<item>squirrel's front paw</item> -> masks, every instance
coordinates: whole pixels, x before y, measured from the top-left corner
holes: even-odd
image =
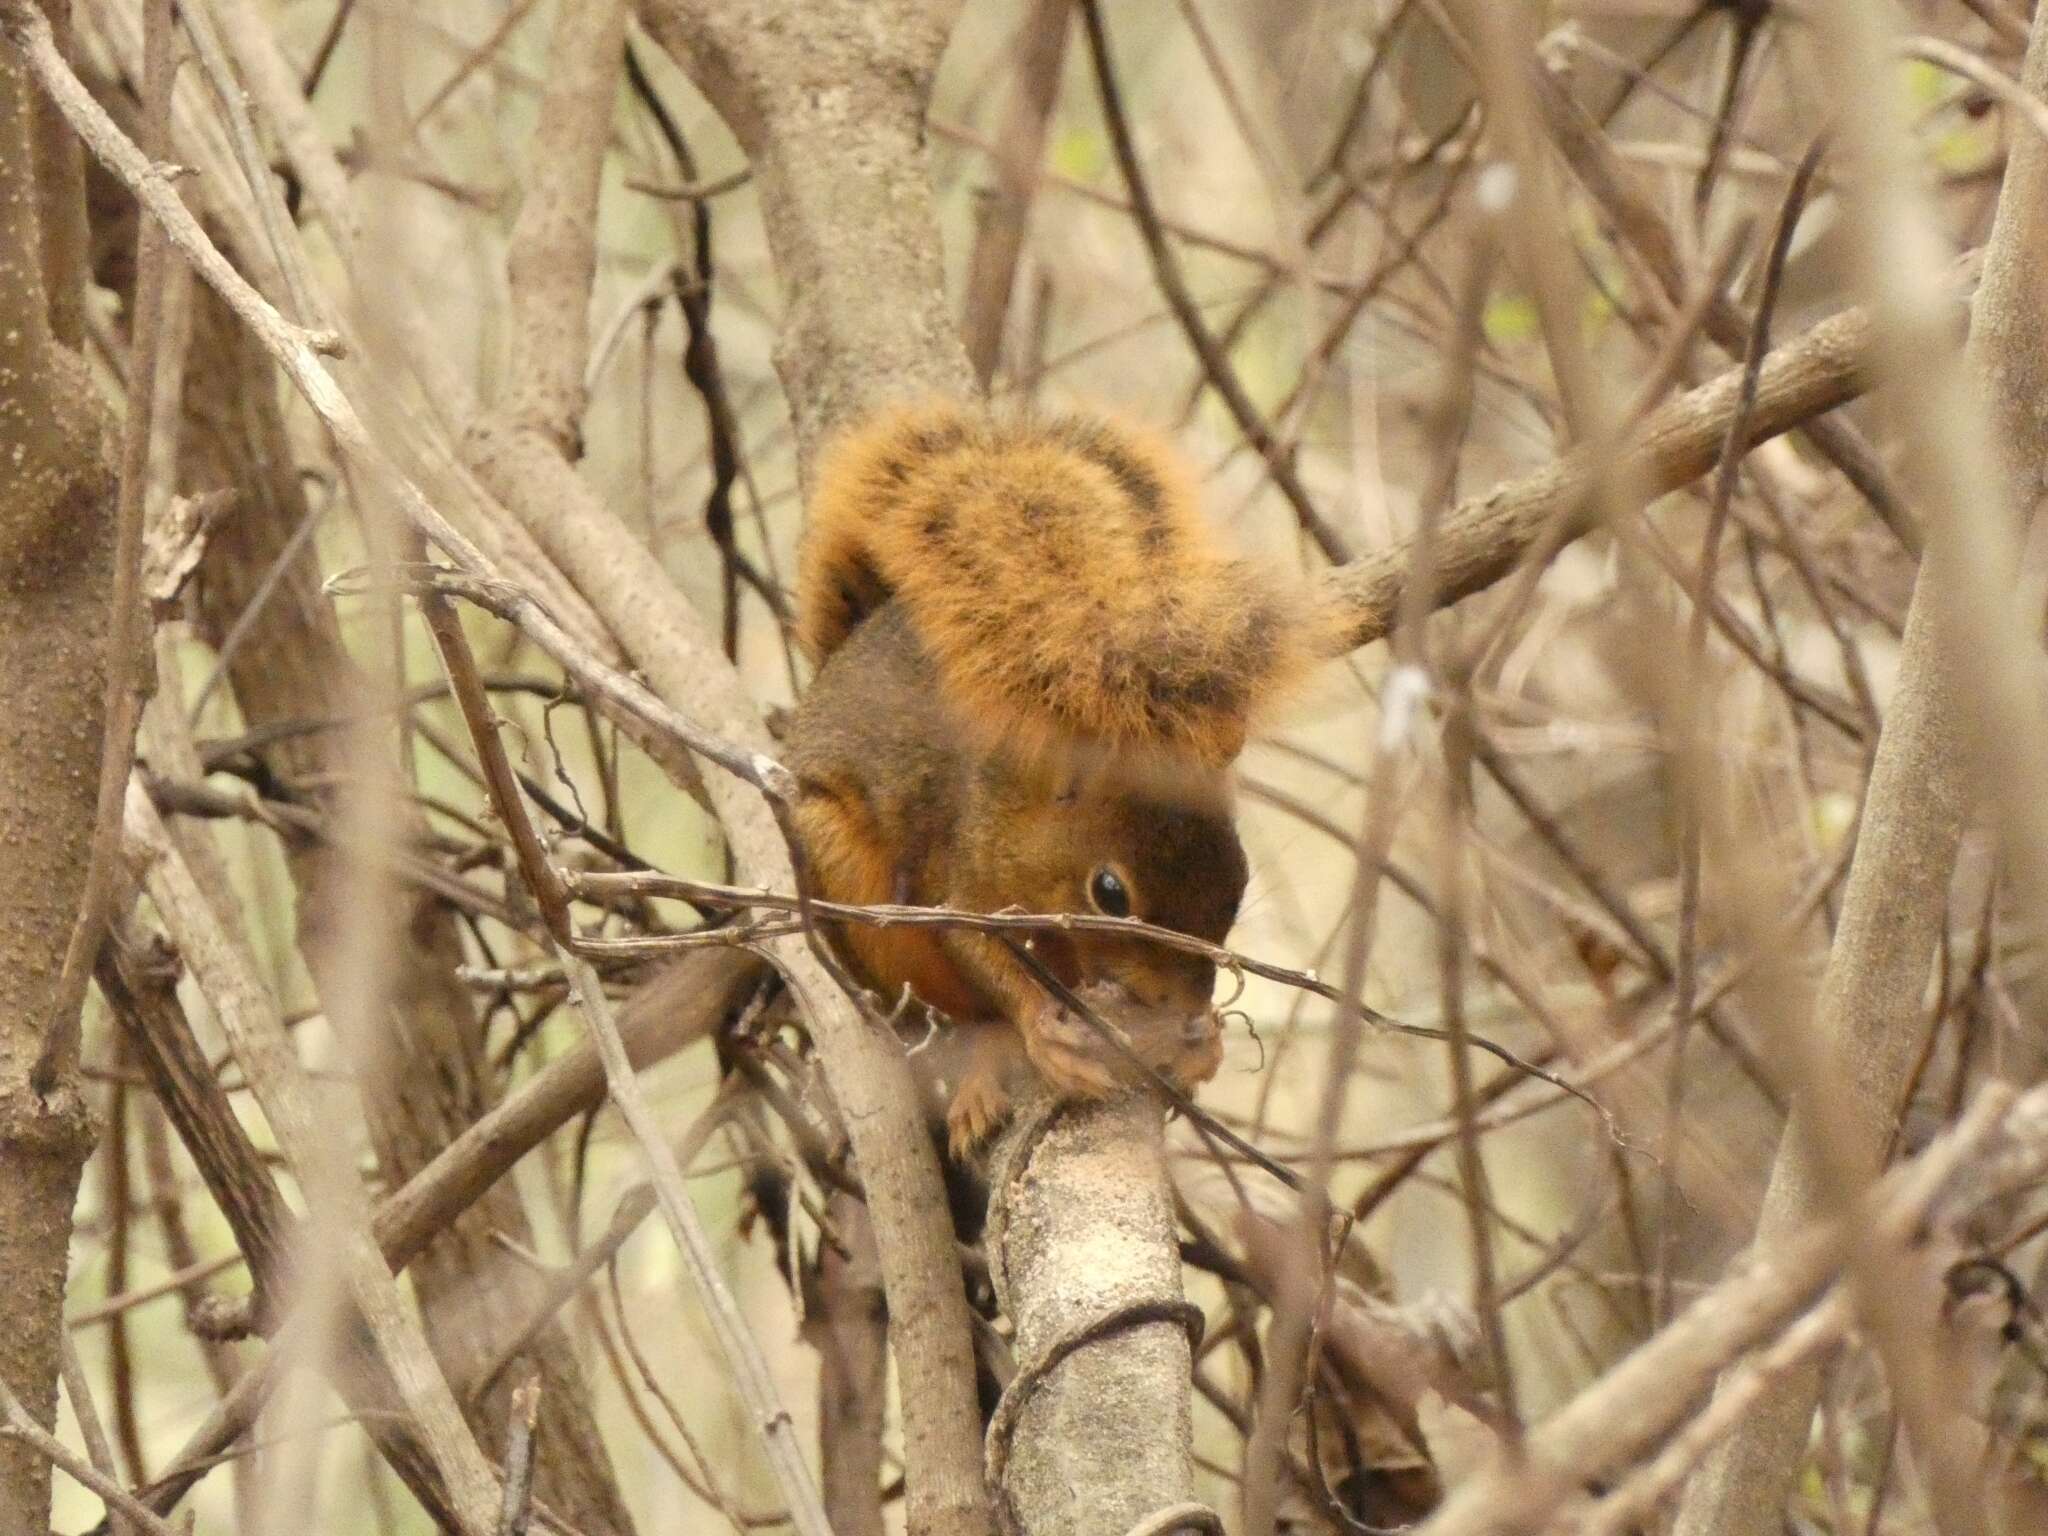
[[[1087,1022],[1049,1003],[1025,1019],[1022,1031],[1026,1052],[1034,1068],[1056,1089],[1065,1094],[1085,1098],[1104,1098],[1115,1092],[1125,1081],[1114,1063],[1115,1047]]]

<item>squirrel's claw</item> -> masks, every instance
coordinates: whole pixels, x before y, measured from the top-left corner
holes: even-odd
[[[955,1094],[947,1114],[949,1152],[955,1161],[966,1162],[977,1150],[1004,1122],[1010,1112],[1010,1100],[1001,1083],[999,1072],[977,1070],[966,1077]]]

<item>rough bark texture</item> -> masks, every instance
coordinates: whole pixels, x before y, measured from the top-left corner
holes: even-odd
[[[194,491],[232,487],[240,499],[209,545],[199,584],[201,625],[217,645],[244,612],[309,509],[295,474],[269,362],[209,290],[195,294],[195,340],[185,397],[191,422],[187,480]],[[492,1091],[483,1074],[483,1031],[468,992],[454,974],[464,955],[452,913],[416,889],[403,894],[402,943],[391,953],[389,1039],[353,1042],[356,1057],[375,1074],[362,1086],[372,1139],[388,1187],[402,1186],[489,1107]],[[411,1267],[430,1341],[488,1455],[499,1456],[517,1371],[501,1372],[493,1391],[472,1399],[466,1391],[496,1358],[505,1321],[527,1315],[545,1289],[545,1277],[508,1256],[493,1234],[530,1247],[532,1231],[516,1186],[500,1181],[440,1234]],[[342,718],[360,706],[349,659],[309,548],[284,572],[229,661],[229,677],[249,727],[303,717]],[[590,1410],[582,1373],[559,1328],[550,1328],[535,1343],[531,1359],[542,1375],[536,1486],[542,1499],[592,1536],[632,1529]],[[287,861],[298,893],[300,941],[319,985],[345,916],[332,909],[351,887],[343,855],[326,845],[303,842],[287,847]],[[267,753],[287,781],[327,783],[346,770],[342,734],[319,732],[282,738]]]
[[[995,1190],[984,1240],[998,1296],[1013,1325],[1018,1370],[990,1429],[990,1469],[995,1491],[1023,1531],[1071,1536],[1120,1536],[1150,1515],[1189,1501],[1193,1485],[1190,1337],[1177,1244],[1174,1211],[1164,1163],[1161,1111],[1150,1097],[1131,1097],[1105,1105],[1050,1107],[1042,1100],[1006,1132],[990,1169]]]
[[[0,43],[0,676],[7,678],[8,722],[0,737],[0,1129],[0,1273],[7,1277],[0,1312],[0,1376],[45,1424],[54,1423],[66,1257],[78,1180],[93,1140],[71,1061],[46,1100],[29,1089],[66,941],[83,892],[102,735],[105,621],[111,593],[114,492],[107,419],[84,365],[57,342],[45,297],[31,91],[14,50]],[[48,1523],[49,1467],[39,1454],[11,1439],[0,1443],[0,1531],[43,1531]]]
[[[56,108],[41,92],[31,93],[39,231],[44,298],[53,337],[62,346],[75,349],[83,345],[88,239],[83,184],[83,151]],[[69,0],[40,0],[60,42],[69,48],[71,36]]]
[[[1821,992],[1816,1029],[1830,1059],[1841,1065],[1842,1112],[1823,1117],[1802,1099],[1793,1106],[1759,1217],[1756,1244],[1767,1252],[1816,1222],[1834,1206],[1843,1169],[1874,1174],[1895,1131],[1900,1096],[1922,1041],[1923,1000],[1966,814],[1971,730],[1960,695],[1969,685],[1957,586],[1940,558],[1929,557],[1915,586],[1900,663],[1900,682],[1876,749],[1862,827]],[[2048,149],[2036,134],[2016,126],[1974,313],[1968,356],[1970,372],[2001,448],[2013,511],[2032,513],[2048,480],[2048,441],[2040,406],[2048,365],[2040,275],[2048,238]],[[1674,1536],[1763,1536],[1777,1530],[1804,1453],[1821,1382],[1817,1367],[1783,1380],[1701,1467],[1681,1507]],[[2048,24],[2036,20],[2023,85],[2037,96],[2048,91]],[[1929,549],[1953,531],[1936,527],[1945,511],[1930,508]],[[1826,1126],[1825,1153],[1816,1140]]]
[[[959,9],[958,0],[893,0],[887,4],[792,4],[790,0],[722,0],[706,5],[644,0],[639,13],[650,30],[688,70],[738,138],[754,171],[785,304],[776,354],[806,463],[823,439],[886,400],[930,394],[967,397],[974,380],[946,300],[927,169],[925,122],[931,80]]]

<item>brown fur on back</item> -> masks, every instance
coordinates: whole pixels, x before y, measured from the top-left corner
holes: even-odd
[[[1199,508],[1191,477],[1171,447],[1144,431],[1093,416],[1008,419],[949,402],[897,409],[837,442],[821,465],[800,573],[798,630],[808,654],[822,663],[870,613],[894,598],[909,619],[956,714],[1027,752],[1075,743],[1117,751],[1156,750],[1220,767],[1240,751],[1252,719],[1273,708],[1315,661],[1306,608],[1270,572],[1226,552]]]

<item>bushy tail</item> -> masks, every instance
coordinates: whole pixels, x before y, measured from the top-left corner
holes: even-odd
[[[1091,416],[1006,420],[974,408],[941,402],[890,412],[839,441],[821,463],[800,574],[799,640],[821,663],[871,611],[892,599],[900,603],[938,669],[942,687],[967,724],[987,726],[1033,747],[1078,742],[1114,749],[1164,749],[1219,766],[1237,755],[1253,719],[1274,705],[1316,660],[1307,604],[1273,575],[1226,552],[1200,511],[1191,478],[1170,447],[1142,431]]]

